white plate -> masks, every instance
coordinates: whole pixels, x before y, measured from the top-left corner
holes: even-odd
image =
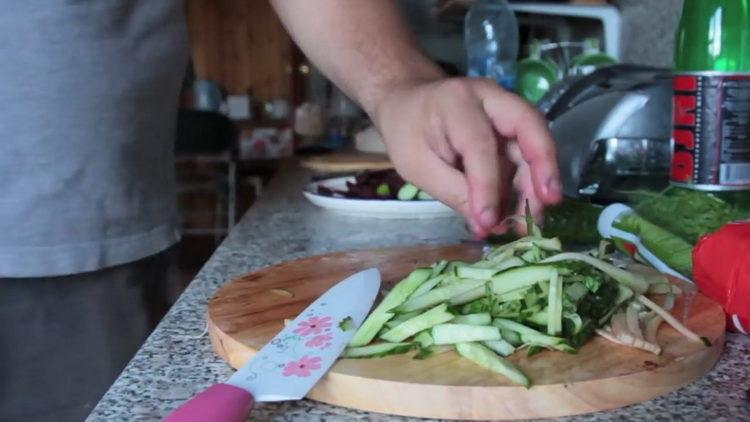
[[[451,208],[436,200],[414,200],[410,201],[394,200],[358,199],[326,196],[318,194],[318,186],[323,185],[331,189],[340,190],[347,190],[346,181],[354,181],[354,177],[338,177],[314,182],[307,185],[303,193],[308,200],[318,206],[338,213],[351,215],[390,219],[403,219],[451,217],[457,215]]]

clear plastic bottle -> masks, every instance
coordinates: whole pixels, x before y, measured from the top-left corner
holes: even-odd
[[[465,18],[464,31],[464,42],[468,57],[468,76],[492,78],[509,91],[515,88],[516,63],[519,47],[519,35],[518,24],[514,13],[506,0],[477,0],[472,4]]]

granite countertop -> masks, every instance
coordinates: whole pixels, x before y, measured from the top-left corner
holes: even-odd
[[[375,231],[371,219],[335,215],[310,205],[301,194],[301,188],[311,175],[289,162],[279,172],[260,199],[249,211],[217,250],[89,416],[89,421],[144,421],[159,420],[183,402],[212,384],[223,381],[231,375],[232,369],[212,351],[208,337],[204,332],[206,304],[213,293],[223,282],[243,273],[290,259],[336,251],[398,245],[457,243],[468,238],[463,222],[457,218],[434,220],[379,220]],[[677,391],[650,401],[620,409],[560,420],[612,421],[617,420],[750,420],[750,404],[745,395],[750,386],[750,337],[730,334],[727,338],[725,350],[717,366],[703,378]],[[372,420],[406,421],[413,419],[361,412],[306,400],[291,402],[259,404],[253,412],[253,420],[293,421]]]

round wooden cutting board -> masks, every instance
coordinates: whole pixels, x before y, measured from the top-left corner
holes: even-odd
[[[664,323],[657,338],[664,351],[660,356],[610,343],[596,336],[574,355],[545,351],[530,358],[522,351],[510,357],[530,378],[534,384],[529,390],[521,387],[460,357],[452,351],[415,361],[411,354],[369,359],[340,359],[307,396],[312,400],[369,411],[419,417],[458,419],[519,419],[571,415],[610,409],[650,399],[676,389],[698,378],[710,370],[718,359],[724,343],[725,318],[721,307],[702,295],[696,293],[689,302],[680,297],[673,312],[678,318],[687,315],[686,326],[713,342],[711,348],[688,340]],[[480,255],[479,246],[455,245],[380,249],[329,254],[287,262],[244,275],[224,285],[209,302],[207,316],[210,338],[217,353],[233,367],[239,368],[260,348],[283,328],[283,320],[293,318],[333,284],[358,271],[371,267],[380,268],[385,290],[415,268],[441,259],[476,260]]]

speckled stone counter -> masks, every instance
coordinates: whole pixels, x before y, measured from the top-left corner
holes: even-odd
[[[207,335],[203,335],[206,304],[213,293],[223,282],[245,272],[290,259],[335,251],[399,245],[455,243],[469,238],[459,218],[431,220],[376,220],[336,215],[312,206],[301,196],[301,188],[310,175],[290,163],[277,175],[258,202],[250,210],[214,254],[90,415],[89,421],[157,421],[187,399],[212,384],[227,379],[233,371],[212,351]],[[576,417],[568,420],[608,421],[621,420],[724,420],[729,421],[750,420],[750,403],[745,397],[750,385],[750,336],[729,335],[723,355],[715,369],[698,381],[675,392],[651,401],[612,411]],[[252,420],[293,421],[310,421],[383,420],[406,421],[411,419],[363,412],[302,400],[302,401],[257,405]]]

